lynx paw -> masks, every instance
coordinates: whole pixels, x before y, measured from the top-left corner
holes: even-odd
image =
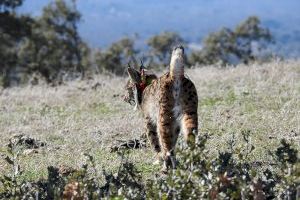
[[[153,161],[153,165],[159,165],[163,163],[163,160],[159,152],[156,156],[156,158],[154,162]]]

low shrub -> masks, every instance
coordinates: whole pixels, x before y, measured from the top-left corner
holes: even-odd
[[[30,182],[19,179],[22,172],[18,163],[18,158],[20,151],[17,145],[11,142],[8,146],[7,153],[3,156],[6,161],[11,167],[11,174],[5,175],[1,175],[0,182],[0,199],[61,199],[98,199],[102,198],[107,199],[274,199],[278,198],[283,199],[295,199],[299,198],[299,178],[300,176],[298,152],[293,146],[285,140],[281,141],[280,145],[275,152],[270,152],[270,156],[274,156],[274,163],[265,163],[265,167],[258,167],[259,163],[252,163],[248,161],[248,155],[254,147],[249,144],[249,135],[245,131],[243,147],[238,147],[244,151],[234,149],[234,145],[229,146],[228,151],[219,153],[217,157],[210,157],[206,145],[209,135],[204,135],[198,136],[194,146],[189,147],[184,144],[179,145],[177,151],[178,164],[177,169],[171,170],[166,174],[158,172],[155,178],[143,181],[141,174],[137,169],[134,164],[129,161],[127,156],[128,150],[121,150],[117,153],[120,155],[121,163],[117,173],[108,172],[104,169],[100,174],[97,169],[93,156],[86,154],[87,162],[79,169],[73,169],[66,166],[55,167],[51,166],[48,167],[48,179],[35,182]]]

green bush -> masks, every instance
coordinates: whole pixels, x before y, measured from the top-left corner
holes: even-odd
[[[168,65],[170,61],[171,52],[173,47],[176,45],[181,44],[185,44],[185,42],[183,38],[177,33],[173,32],[166,32],[168,31],[153,36],[148,39],[147,43],[150,48],[150,51],[149,56],[151,57],[152,61],[150,61],[150,65],[159,65],[163,64],[164,65]]]
[[[263,53],[269,43],[273,42],[273,38],[268,28],[263,27],[258,17],[252,16],[247,19],[236,27],[234,31],[228,28],[224,28],[217,32],[211,33],[204,41],[203,48],[199,51],[192,52],[189,59],[192,64],[209,65],[219,63],[224,66],[229,64],[234,65],[241,63],[249,64],[248,63],[257,59],[265,60],[271,55],[268,53]]]
[[[140,172],[136,169],[135,165],[126,159],[126,151],[119,152],[121,163],[117,172],[114,174],[103,169],[101,173],[96,170],[96,164],[92,155],[86,154],[87,162],[81,169],[72,169],[65,166],[56,167],[48,166],[48,179],[35,182],[30,182],[20,179],[21,171],[18,162],[18,156],[20,152],[16,144],[11,141],[6,155],[4,158],[8,164],[12,166],[12,173],[8,175],[1,175],[0,182],[0,199],[18,199],[25,198],[54,199],[62,197],[66,199],[97,199],[101,198],[118,199],[274,199],[278,198],[283,199],[296,199],[297,189],[299,190],[299,176],[300,178],[298,151],[292,147],[292,145],[283,140],[275,152],[270,153],[270,156],[274,156],[276,163],[268,163],[266,167],[258,169],[256,163],[252,163],[248,161],[247,156],[255,148],[249,143],[250,131],[243,131],[244,142],[243,147],[235,148],[235,142],[229,143],[229,147],[227,152],[219,152],[218,157],[210,157],[205,144],[210,137],[206,135],[198,136],[193,147],[187,147],[184,143],[177,148],[178,168],[165,174],[158,172],[155,178],[143,182]]]
[[[95,62],[97,66],[98,70],[98,72],[103,73],[107,72],[118,75],[124,75],[126,71],[126,65],[132,61],[135,62],[136,65],[135,56],[138,52],[134,47],[134,40],[131,39],[126,37],[112,44],[108,49],[96,52],[95,57]]]
[[[190,150],[181,145],[178,152],[178,157],[180,161],[178,168],[170,172],[165,179],[152,180],[148,186],[147,190],[147,198],[158,199],[249,199],[275,199],[276,197],[296,199],[297,183],[299,186],[299,158],[297,158],[297,151],[290,146],[285,140],[282,140],[280,146],[275,153],[277,163],[268,165],[267,169],[262,171],[257,169],[256,163],[248,163],[247,156],[253,148],[249,146],[247,133],[244,135],[245,146],[243,151],[235,151],[232,147],[230,152],[219,152],[218,158],[210,158],[205,147],[207,136],[198,137],[194,149]],[[236,153],[239,160],[233,158]]]

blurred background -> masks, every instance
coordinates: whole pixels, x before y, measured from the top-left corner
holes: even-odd
[[[1,71],[0,84],[4,87],[28,83],[35,84],[42,80],[48,83],[57,84],[67,80],[87,78],[100,73],[111,74],[120,76],[124,75],[127,64],[138,66],[142,59],[147,67],[158,70],[165,69],[169,62],[170,50],[176,44],[184,44],[187,50],[187,65],[200,67],[206,65],[222,66],[235,65],[241,63],[248,64],[252,62],[267,62],[275,58],[285,59],[298,58],[300,54],[300,15],[298,11],[300,2],[296,0],[277,1],[269,0],[262,1],[258,0],[247,1],[231,0],[189,0],[183,1],[175,0],[153,1],[139,0],[29,0],[0,0],[0,66]]]

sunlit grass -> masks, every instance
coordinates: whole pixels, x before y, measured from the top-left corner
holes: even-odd
[[[139,138],[143,131],[144,126],[141,114],[133,111],[131,106],[122,101],[123,87],[127,80],[123,78],[98,76],[92,81],[83,81],[71,82],[58,87],[51,87],[47,85],[19,87],[2,90],[0,97],[0,135],[1,139],[0,149],[4,151],[9,138],[13,135],[21,133],[48,143],[46,147],[37,154],[21,155],[21,166],[24,170],[23,178],[32,180],[41,178],[45,178],[48,166],[67,165],[76,168],[82,167],[86,160],[83,153],[87,152],[94,156],[99,171],[104,169],[116,172],[120,157],[115,153],[110,152],[110,146],[121,140]],[[249,160],[273,160],[268,154],[268,150],[274,150],[282,138],[293,141],[299,149],[300,116],[300,78],[299,61],[287,61],[285,62],[274,62],[262,65],[256,64],[223,69],[209,67],[190,69],[186,72],[195,84],[198,91],[199,101],[199,134],[207,133],[211,136],[207,143],[210,155],[215,156],[219,151],[229,149],[228,145],[233,136],[237,147],[243,143],[242,132],[249,131],[251,142],[256,148],[249,156]],[[152,165],[154,158],[154,152],[148,148],[139,150],[130,150],[127,159],[134,162],[143,176],[144,180],[154,175],[160,168]],[[0,160],[0,173],[7,173],[10,169]],[[96,89],[91,88],[97,81],[101,86]]]

